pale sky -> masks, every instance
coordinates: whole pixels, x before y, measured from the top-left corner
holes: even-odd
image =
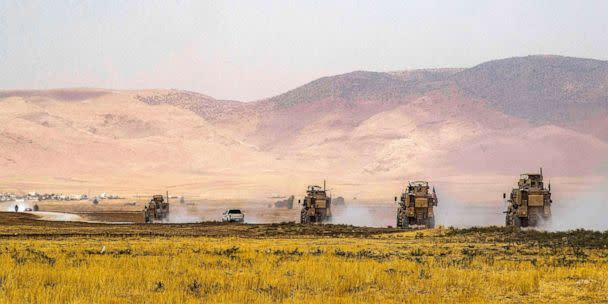
[[[420,68],[453,67],[469,67],[488,60],[533,54],[553,54],[607,60],[608,56],[608,1],[326,1],[61,1],[0,0],[0,89],[35,89],[77,87],[95,87],[117,89],[174,88],[200,92],[217,98],[250,101],[279,94],[320,77],[358,70],[387,71]]]

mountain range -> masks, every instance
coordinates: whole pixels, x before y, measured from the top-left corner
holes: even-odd
[[[499,197],[514,185],[519,173],[544,167],[545,173],[565,196],[601,181],[608,153],[608,61],[544,55],[502,59],[483,63],[470,68],[431,69],[389,72],[358,71],[318,79],[280,95],[257,101],[245,102],[221,100],[199,93],[179,90],[132,90],[74,89],[0,91],[0,188],[15,191],[100,191],[135,194],[149,194],[166,190],[211,198],[261,199],[275,193],[302,194],[307,184],[321,184],[325,178],[336,195],[369,199],[391,199],[408,180],[427,179],[453,200],[484,203]]]

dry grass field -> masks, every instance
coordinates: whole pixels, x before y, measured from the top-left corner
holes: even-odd
[[[530,230],[519,231],[502,228],[440,229],[417,231],[402,231],[386,228],[360,228],[342,225],[316,225],[304,226],[290,223],[254,225],[210,223],[175,225],[119,225],[38,221],[28,214],[0,213],[0,303],[266,303],[270,302],[287,303],[520,303],[524,302],[559,303],[585,302],[606,303],[608,293],[608,233],[582,231],[549,233]]]

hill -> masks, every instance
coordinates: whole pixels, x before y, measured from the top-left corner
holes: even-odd
[[[388,199],[407,179],[429,179],[453,199],[485,201],[508,189],[519,172],[544,167],[554,180],[569,181],[560,189],[566,193],[582,186],[571,180],[584,178],[596,181],[597,169],[608,156],[608,64],[604,61],[554,56],[530,56],[487,62],[468,69],[437,69],[391,72],[356,72],[321,78],[278,96],[254,102],[222,101],[200,93],[175,90],[137,90],[65,89],[42,91],[6,91],[0,93],[0,164],[4,169],[0,174],[7,189],[30,190],[55,189],[111,189],[116,192],[153,192],[162,187],[209,197],[266,197],[273,193],[300,193],[306,185],[326,178],[344,196]]]
[[[539,124],[584,119],[599,111],[608,112],[608,62],[597,60],[557,56],[528,56],[517,58],[511,58],[484,63],[456,74],[452,78],[459,88],[474,97],[487,100],[490,106],[507,114],[526,119]]]

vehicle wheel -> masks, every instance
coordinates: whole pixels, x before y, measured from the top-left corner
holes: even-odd
[[[506,215],[505,218],[505,226],[507,227],[511,226],[510,220],[509,219],[509,215]]]
[[[405,229],[409,228],[409,222],[410,224],[409,218],[405,215],[403,215],[402,224],[402,228],[406,228]]]
[[[400,207],[397,211],[396,218],[396,227],[399,228],[403,228],[403,224],[401,208]]]
[[[307,221],[306,213],[305,209],[303,209],[301,210],[300,223],[304,224],[308,222]]]
[[[517,228],[521,228],[522,226],[522,219],[520,217],[516,216],[513,219],[513,226],[515,226]]]
[[[434,216],[433,218],[429,218],[427,221],[427,227],[432,229],[433,228],[435,227],[435,223]]]
[[[408,218],[405,214],[405,213],[400,210],[397,214],[397,227],[400,228],[408,228],[409,224]]]

